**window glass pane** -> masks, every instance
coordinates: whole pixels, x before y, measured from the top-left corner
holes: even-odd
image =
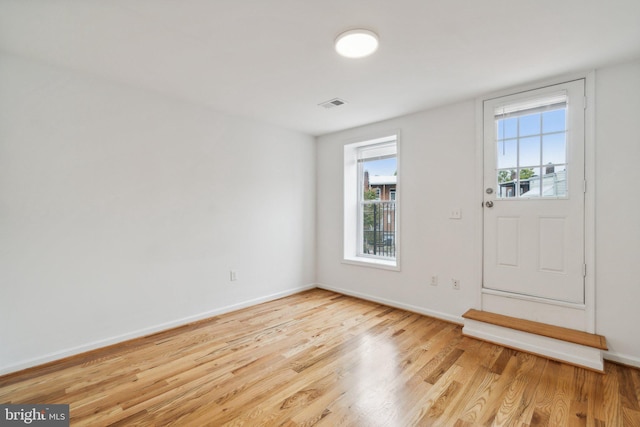
[[[516,169],[507,169],[503,170],[497,170],[497,183],[496,198],[507,198],[516,196],[515,189],[517,184],[516,175]]]
[[[496,198],[566,197],[567,149],[566,118],[567,105],[565,93],[518,104],[503,105],[495,109],[496,139],[496,161],[497,177]]]
[[[362,228],[363,242],[362,254],[373,254],[373,250],[375,246],[375,242],[376,236],[374,236],[374,227],[376,222],[374,216],[374,209],[375,205],[371,204],[362,204]]]
[[[567,197],[567,170],[566,165],[548,165],[544,167],[544,171],[542,189],[542,193],[543,197]]]
[[[362,200],[389,200],[390,196],[390,190],[395,189],[397,172],[397,160],[395,156],[390,158],[361,161],[361,168],[363,176],[361,177],[362,187]]]
[[[396,210],[395,202],[388,201],[386,202],[361,202],[362,216],[362,254],[380,257],[391,258],[395,258],[396,220]]]
[[[515,168],[517,165],[517,139],[509,140],[498,141],[497,152],[497,167],[501,169],[504,168]]]
[[[519,117],[519,136],[535,135],[541,133],[540,124],[540,113],[536,113],[534,114],[527,115]]]
[[[545,133],[556,132],[565,130],[565,121],[566,109],[560,109],[543,113],[542,117],[543,123],[543,132]]]
[[[517,137],[517,118],[511,118],[509,119],[499,120],[496,122],[497,126],[497,131],[498,139],[513,138]]]
[[[359,157],[360,175],[359,184],[362,197],[360,202],[359,223],[359,234],[361,238],[360,255],[389,259],[395,259],[396,224],[395,203],[397,176],[397,156],[386,153],[384,157],[366,157],[374,150],[369,148],[367,152]]]
[[[534,137],[522,138],[520,139],[519,156],[519,166],[525,166],[540,165],[540,139],[539,135]]]
[[[540,167],[536,168],[525,168],[520,170],[520,196],[525,198],[534,197],[540,197],[540,187],[539,183],[540,179]]]
[[[547,135],[543,136],[543,159],[542,164],[555,163],[566,163],[566,133],[562,133]]]
[[[395,176],[397,171],[397,164],[396,157],[387,158],[378,160],[373,160],[363,161],[363,169],[369,172],[370,176]]]
[[[566,197],[567,193],[566,176],[566,165],[548,165],[542,168],[536,168],[536,175],[535,175],[529,179],[529,187],[528,191],[523,193],[521,197]]]

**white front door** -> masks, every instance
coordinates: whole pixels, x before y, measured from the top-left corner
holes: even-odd
[[[484,253],[483,288],[492,290],[551,300],[582,304],[585,300],[584,211],[585,174],[584,155],[584,79],[484,101]]]

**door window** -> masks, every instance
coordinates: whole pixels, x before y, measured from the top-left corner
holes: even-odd
[[[501,199],[544,198],[564,198],[568,197],[567,184],[567,119],[567,96],[564,92],[541,98],[495,107],[494,114],[496,153],[496,197]]]

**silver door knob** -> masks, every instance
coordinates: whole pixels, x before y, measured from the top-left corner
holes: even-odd
[[[485,206],[489,208],[493,207],[493,203],[494,205],[493,201],[489,200],[490,201],[485,202]]]

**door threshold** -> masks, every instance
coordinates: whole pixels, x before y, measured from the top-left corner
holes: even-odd
[[[489,312],[470,309],[462,316],[464,320],[463,335],[476,338],[515,349],[600,372],[604,372],[603,351],[607,350],[606,340],[604,336],[552,325]]]

